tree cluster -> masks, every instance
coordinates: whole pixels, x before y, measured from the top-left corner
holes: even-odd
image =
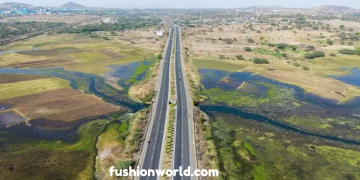
[[[305,54],[304,57],[307,59],[314,59],[320,57],[325,57],[325,53],[320,51],[316,51],[314,52]]]

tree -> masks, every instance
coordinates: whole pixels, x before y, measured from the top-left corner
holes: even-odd
[[[244,60],[243,56],[241,55],[236,55],[235,57],[239,60]]]
[[[345,27],[344,25],[340,25],[339,27],[342,31],[343,29],[344,31]]]
[[[249,47],[244,47],[243,49],[246,51],[251,51],[253,50]]]

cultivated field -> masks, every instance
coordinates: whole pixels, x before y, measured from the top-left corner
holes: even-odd
[[[14,110],[24,116],[24,118],[29,120],[36,119],[46,119],[50,120],[59,121],[69,122],[88,117],[98,116],[104,114],[108,114],[114,112],[121,111],[120,107],[106,103],[96,96],[85,94],[79,91],[66,88],[64,89],[54,90],[41,93],[34,94],[7,99],[0,101],[0,104],[10,105],[12,107],[8,111]]]
[[[55,67],[65,67],[66,70],[70,70],[100,75],[109,70],[105,66],[113,64],[117,64],[140,60],[154,56],[155,51],[151,49],[160,49],[160,43],[149,49],[144,49],[148,46],[139,44],[140,47],[133,45],[117,42],[117,40],[104,40],[75,35],[45,35],[43,36],[34,38],[27,41],[13,43],[6,46],[2,46],[1,48],[7,50],[26,50],[22,52],[12,53],[5,53],[0,56],[0,67],[38,68]],[[30,51],[35,47],[39,48],[41,50]],[[116,38],[122,38],[120,36]]]

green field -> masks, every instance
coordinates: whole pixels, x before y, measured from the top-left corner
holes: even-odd
[[[68,56],[75,58],[77,62],[84,62],[82,63],[93,62],[100,61],[102,60],[109,59],[111,58],[107,56],[96,52],[82,52],[84,53],[72,54]]]
[[[42,79],[39,79],[26,81],[16,82],[12,83],[0,84],[0,90],[1,92],[0,96],[0,100],[10,98],[22,96],[32,94],[59,89],[64,88],[70,88],[69,82],[66,80],[61,79],[57,78],[46,78]]]
[[[24,68],[63,67],[67,70],[83,72],[92,74],[101,75],[110,70],[105,66],[142,60],[153,57],[156,52],[131,45],[117,42],[105,41],[100,39],[96,39],[78,35],[60,34],[62,35],[41,36],[29,40],[13,43],[3,47],[1,47],[7,50],[28,50],[23,52],[13,53],[7,53],[0,55],[0,66],[4,67],[11,66],[20,66]],[[36,51],[29,51],[34,47],[38,47],[40,49]]]
[[[208,60],[198,59],[194,59],[193,62],[193,64],[199,68],[206,68],[222,70],[229,71],[238,71],[247,66],[244,65],[241,65],[233,63],[227,62],[229,61],[213,60]]]

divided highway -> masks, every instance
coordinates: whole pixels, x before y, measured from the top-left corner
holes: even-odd
[[[175,132],[175,155],[173,159],[174,163],[174,169],[179,169],[180,165],[182,168],[182,170],[186,169],[191,166],[191,173],[193,172],[194,168],[194,153],[191,153],[192,148],[193,148],[191,124],[192,112],[189,112],[188,105],[189,107],[189,96],[187,96],[186,80],[184,74],[183,76],[181,49],[180,32],[179,27],[176,27],[176,35],[175,40],[176,38],[175,49],[175,65],[176,81],[177,103],[176,129]],[[178,175],[172,178],[175,180],[185,180],[183,179],[189,180],[194,178],[190,177],[182,177]]]
[[[164,141],[163,143],[164,137],[165,127],[167,115],[167,110],[169,99],[170,67],[169,65],[172,53],[173,39],[174,31],[173,27],[169,25],[169,24],[165,19],[165,21],[170,27],[170,34],[167,47],[166,53],[163,64],[163,72],[159,74],[161,75],[160,80],[160,88],[158,94],[158,98],[156,102],[156,106],[155,115],[153,119],[153,123],[149,125],[150,135],[146,141],[144,145],[145,155],[142,160],[141,169],[152,169],[154,170],[159,169],[162,157],[163,147]],[[159,179],[155,176],[149,176],[145,177],[140,177],[141,180],[152,180]]]

